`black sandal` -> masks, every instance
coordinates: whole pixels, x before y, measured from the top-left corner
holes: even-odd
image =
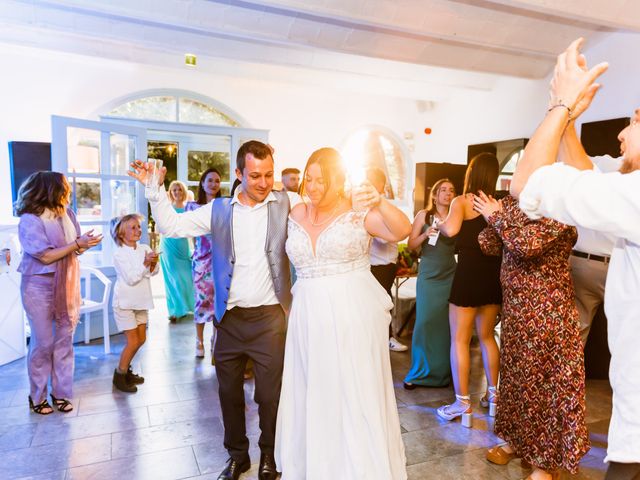
[[[35,413],[42,415],[48,415],[52,413],[53,413],[53,408],[48,403],[46,399],[46,398],[40,403],[36,405],[35,406],[32,399],[29,395],[29,406],[31,410]],[[50,409],[47,411],[42,411],[46,409]]]
[[[66,399],[59,399],[55,397],[51,394],[51,398],[54,405],[55,405],[59,412],[66,413],[68,413],[72,411],[74,407],[70,401]]]

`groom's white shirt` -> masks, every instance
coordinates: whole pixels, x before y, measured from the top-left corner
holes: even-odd
[[[236,189],[232,201],[233,207],[233,237],[235,261],[227,306],[227,310],[237,306],[247,308],[280,303],[275,294],[265,249],[268,219],[268,203],[276,200],[275,195],[271,192],[264,201],[251,207],[242,204],[238,198],[241,186]],[[216,235],[211,230],[211,216],[212,202],[195,210],[178,214],[173,208],[166,195],[160,195],[160,199],[149,203],[159,232],[168,237],[193,237],[208,234]],[[302,201],[298,193],[288,192],[291,208]]]

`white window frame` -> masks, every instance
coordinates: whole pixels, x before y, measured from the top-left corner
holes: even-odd
[[[87,178],[99,178],[101,188],[101,218],[94,220],[78,220],[83,232],[97,225],[102,226],[105,237],[102,243],[102,252],[90,250],[83,255],[85,262],[100,266],[111,266],[114,246],[109,234],[109,222],[112,216],[111,208],[112,204],[111,190],[109,182],[113,180],[132,181],[127,175],[117,175],[111,174],[110,135],[116,133],[135,137],[136,156],[141,156],[140,151],[146,159],[147,149],[146,129],[134,126],[59,116],[52,116],[52,141],[51,148],[52,170],[63,173],[66,177]],[[68,137],[67,133],[69,128],[77,128],[96,131],[100,132],[100,173],[76,173],[69,171],[68,158]],[[136,180],[135,184],[136,206],[137,212],[143,215],[146,219],[147,209],[147,201],[144,196],[144,188]],[[143,233],[142,242],[148,242],[146,220],[142,229]],[[74,200],[75,205],[75,191],[73,191]]]
[[[164,139],[161,133],[166,132],[166,138],[171,141],[172,135],[188,136],[189,134],[216,135],[228,136],[231,138],[230,183],[233,183],[233,173],[236,168],[236,161],[237,153],[243,142],[250,140],[257,140],[268,144],[269,130],[261,129],[238,127],[205,125],[135,119],[117,117],[101,116],[100,120],[112,124],[141,128],[147,131],[147,138],[155,140]],[[194,184],[187,179],[187,166],[179,163],[177,168],[179,180],[187,184]]]

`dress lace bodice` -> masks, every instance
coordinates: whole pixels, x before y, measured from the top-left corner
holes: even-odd
[[[335,275],[357,270],[370,268],[369,253],[370,236],[364,226],[364,220],[367,212],[350,210],[337,217],[320,234],[317,238],[314,253],[311,238],[305,229],[289,216],[288,225],[288,238],[286,242],[286,251],[291,262],[295,266],[297,278],[310,278]]]

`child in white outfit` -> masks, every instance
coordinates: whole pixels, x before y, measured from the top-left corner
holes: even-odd
[[[158,255],[147,245],[137,243],[141,237],[141,224],[143,217],[137,213],[111,219],[111,234],[117,246],[114,256],[114,264],[117,274],[112,303],[116,323],[119,330],[125,332],[126,344],[121,354],[118,368],[114,370],[113,383],[118,390],[132,393],[137,391],[137,384],[144,383],[144,378],[132,372],[130,365],[133,358],[146,339],[146,325],[148,321],[148,310],[154,308],[150,282],[150,277],[158,273]]]

